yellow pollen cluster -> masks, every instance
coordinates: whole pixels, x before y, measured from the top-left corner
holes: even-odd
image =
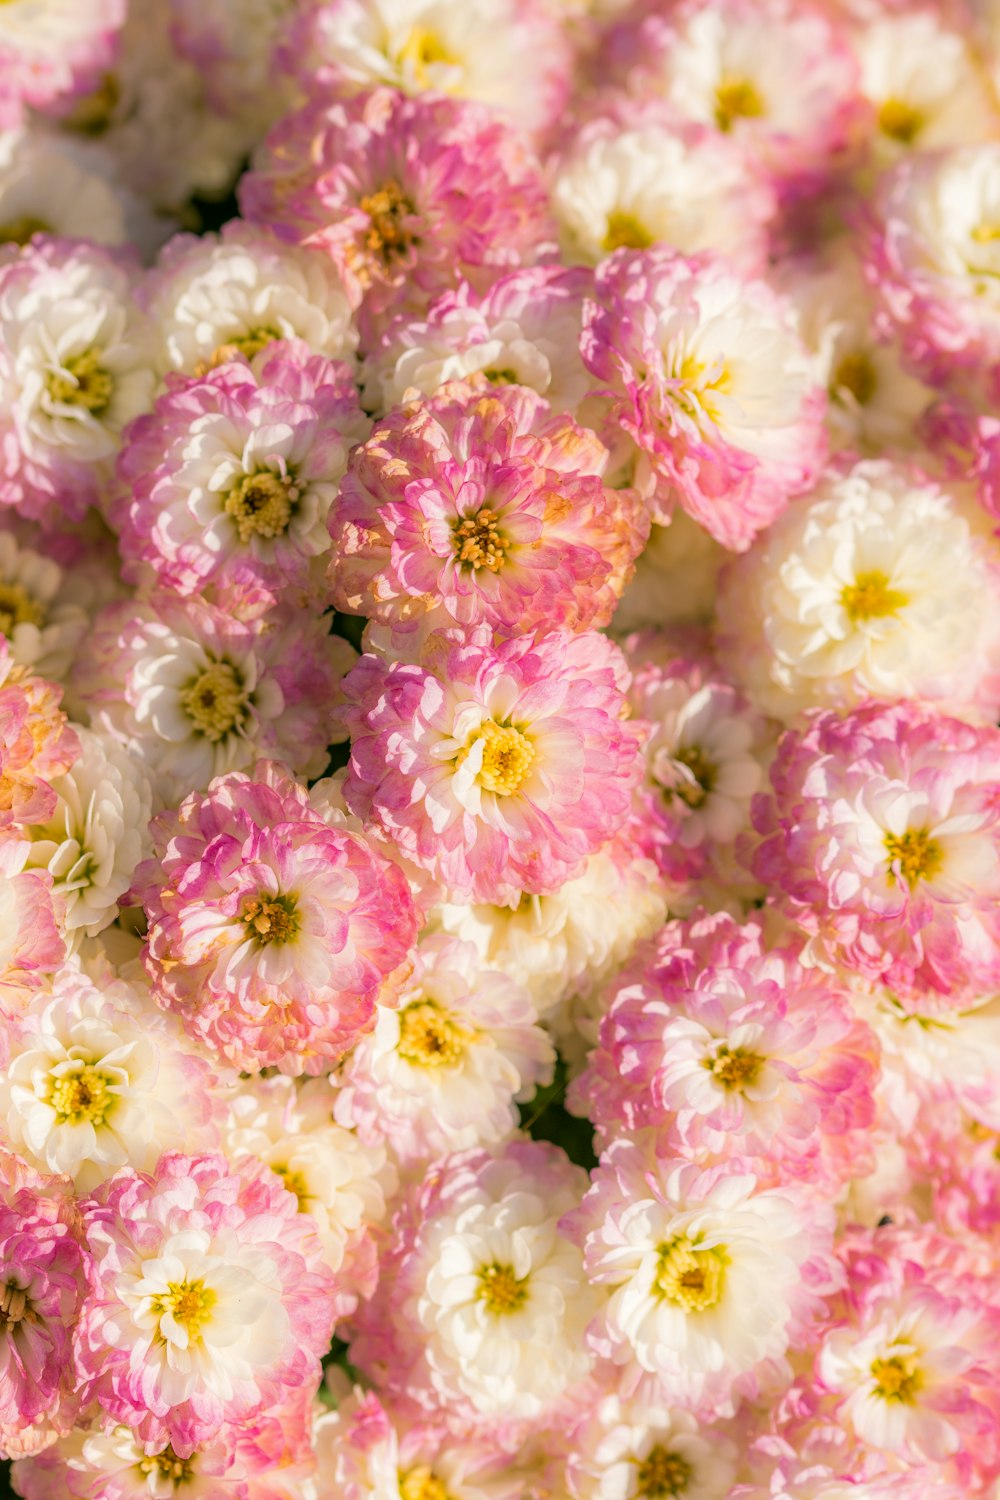
[[[862,350],[846,354],[836,366],[831,383],[831,389],[834,394],[843,391],[848,392],[859,406],[864,407],[873,399],[877,386],[877,377],[874,365],[869,354]]]
[[[299,920],[292,897],[283,895],[275,898],[253,897],[245,903],[241,912],[241,919],[257,943],[261,945],[276,944],[281,945],[293,940],[299,929]]]
[[[0,241],[21,246],[27,245],[36,233],[52,233],[52,227],[44,221],[33,216],[24,215],[0,225]]]
[[[260,325],[247,329],[243,334],[236,336],[220,344],[208,360],[199,361],[195,368],[195,374],[200,376],[205,374],[210,370],[230,362],[236,355],[241,355],[250,360],[270,344],[282,337],[281,331],[272,327]]]
[[[991,244],[1000,239],[1000,223],[984,222],[975,227],[971,232],[971,239],[978,244]]]
[[[114,377],[100,365],[100,351],[92,349],[81,354],[67,357],[60,370],[50,372],[46,379],[46,389],[52,401],[58,404],[80,407],[99,417],[108,410],[114,391]]]
[[[511,368],[490,367],[482,371],[482,375],[493,385],[504,385],[519,384],[518,372]]]
[[[512,726],[502,726],[489,719],[480,726],[459,758],[459,765],[476,742],[485,741],[482,763],[477,780],[484,789],[501,796],[507,796],[516,792],[528,774],[535,757],[535,748],[525,735]]]
[[[922,1383],[922,1377],[916,1357],[912,1353],[876,1359],[871,1365],[871,1374],[875,1382],[875,1393],[884,1400],[908,1404],[912,1403]]]
[[[304,1211],[307,1203],[312,1197],[302,1173],[295,1171],[288,1166],[271,1164],[271,1169],[281,1180],[284,1187],[295,1196],[298,1202],[300,1211]]]
[[[61,121],[66,127],[86,136],[95,137],[104,133],[110,125],[121,99],[121,84],[116,75],[109,73],[104,75],[98,87],[78,103],[68,117]]]
[[[169,1312],[176,1323],[185,1328],[191,1341],[200,1338],[202,1329],[209,1320],[211,1312],[217,1301],[217,1294],[202,1281],[169,1283],[166,1295],[155,1299],[155,1308],[160,1317]]]
[[[205,669],[180,692],[180,703],[198,732],[215,745],[243,724],[246,711],[246,696],[241,679],[236,669],[229,662],[216,662]]]
[[[386,264],[402,256],[415,241],[406,224],[406,220],[414,214],[414,206],[395,179],[389,179],[381,188],[360,200],[359,209],[368,216],[370,223],[365,236],[365,247]]]
[[[519,1311],[524,1305],[528,1295],[526,1279],[518,1279],[510,1265],[495,1263],[480,1269],[478,1274],[480,1284],[477,1296],[485,1305],[488,1312],[496,1317]]]
[[[721,1246],[703,1250],[697,1248],[687,1236],[681,1235],[660,1247],[657,1272],[653,1287],[662,1297],[689,1312],[698,1312],[712,1308],[720,1301],[723,1292],[725,1267],[729,1259]]]
[[[878,127],[883,134],[904,145],[912,144],[924,124],[924,117],[913,105],[904,100],[894,97],[890,97],[884,101],[878,112]]]
[[[244,476],[226,497],[224,510],[234,521],[241,543],[247,544],[255,535],[270,539],[282,535],[287,529],[300,493],[293,478],[268,470],[263,470],[255,474]]]
[[[430,83],[428,69],[435,65],[455,66],[459,60],[447,47],[438,34],[428,28],[414,27],[399,54],[401,63],[410,63],[413,67],[415,76],[421,88],[426,89]]]
[[[9,636],[16,626],[25,623],[40,626],[44,623],[45,613],[40,603],[29,594],[22,584],[0,582],[0,632]]]
[[[160,1453],[143,1458],[137,1467],[144,1476],[157,1475],[173,1482],[175,1487],[190,1482],[194,1476],[192,1460],[179,1458],[170,1445]]]
[[[615,209],[610,212],[607,219],[606,230],[602,243],[602,248],[607,254],[620,248],[639,249],[649,248],[654,242],[653,237],[637,217],[622,210]]]
[[[845,585],[840,594],[840,602],[849,620],[853,624],[877,618],[886,618],[894,615],[909,602],[907,595],[891,587],[889,577],[880,570],[871,570],[858,574],[853,584]]]
[[[668,790],[693,810],[701,807],[714,786],[718,770],[698,746],[681,747],[673,758],[688,769],[694,779],[693,783],[685,779],[679,779],[676,785]]]
[[[426,1068],[451,1068],[458,1064],[464,1056],[471,1034],[434,1001],[425,999],[408,1004],[399,1014],[400,1033],[397,1048],[398,1055],[409,1064]]]
[[[37,1321],[37,1316],[29,1303],[26,1291],[10,1280],[0,1287],[0,1331],[23,1322],[31,1323]]]
[[[715,119],[718,128],[727,133],[739,118],[756,118],[764,115],[764,104],[759,92],[751,81],[743,78],[729,77],[721,80],[716,89]]]
[[[646,1459],[639,1463],[637,1469],[637,1495],[645,1500],[670,1500],[683,1494],[692,1477],[693,1471],[690,1464],[679,1454],[671,1452],[658,1443],[650,1451]]]
[[[78,1064],[76,1071],[65,1073],[51,1080],[47,1100],[60,1123],[103,1125],[115,1101],[114,1095],[110,1092],[108,1078],[91,1064]]]
[[[465,518],[453,526],[456,558],[460,564],[475,571],[484,567],[493,572],[501,571],[511,543],[500,531],[498,514],[486,506],[473,515]]]
[[[724,1045],[712,1061],[705,1064],[724,1089],[735,1092],[753,1084],[759,1076],[764,1060],[760,1055],[737,1048],[731,1052]]]
[[[927,829],[908,829],[901,835],[885,834],[884,845],[888,855],[888,876],[890,885],[895,880],[893,867],[898,860],[900,877],[912,888],[918,880],[931,877],[940,869],[943,862],[943,853],[940,846]]]
[[[400,1500],[451,1500],[446,1487],[427,1465],[421,1465],[406,1472],[400,1472],[398,1478]]]

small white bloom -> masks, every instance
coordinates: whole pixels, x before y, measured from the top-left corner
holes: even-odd
[[[37,128],[25,131],[13,131],[0,134],[0,241],[24,244],[36,233],[49,233],[69,238],[85,238],[109,245],[122,244],[129,238],[124,193],[88,162],[87,154],[68,138]]]
[[[736,1477],[733,1447],[718,1433],[700,1429],[694,1418],[685,1412],[666,1412],[661,1404],[647,1406],[639,1399],[628,1402],[615,1395],[603,1398],[590,1420],[575,1433],[569,1466],[575,1500],[652,1500],[656,1497],[674,1497],[678,1500],[725,1500]]]
[[[0,532],[0,633],[6,636],[13,661],[51,680],[63,680],[70,669],[76,649],[90,624],[86,587],[81,587],[80,570],[65,571],[55,562],[29,547],[20,546],[11,532]]]

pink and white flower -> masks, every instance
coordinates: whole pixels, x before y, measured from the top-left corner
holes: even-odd
[[[114,59],[117,34],[125,19],[127,0],[23,0],[7,0],[0,26],[0,121],[6,127],[17,123],[28,108],[63,112],[99,82],[101,75],[110,69]]]

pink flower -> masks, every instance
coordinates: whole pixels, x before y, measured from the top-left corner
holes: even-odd
[[[68,1430],[77,1410],[72,1399],[74,1375],[71,1353],[71,1338],[85,1284],[85,1257],[78,1243],[74,1212],[56,1192],[7,1185],[0,1201],[0,1445],[0,1452],[18,1451],[19,1438],[29,1426],[43,1420],[52,1430]]]
[[[907,702],[890,707],[871,702],[842,717],[822,710],[811,714],[804,729],[784,734],[770,772],[772,792],[756,797],[752,816],[761,841],[752,858],[754,874],[770,890],[774,904],[808,933],[817,955],[891,986],[923,986],[944,993],[967,985],[990,991],[1000,978],[1000,730],[974,727]]]
[[[622,1125],[629,1130],[655,1129],[658,1150],[679,1156],[726,1155],[760,1158],[754,1168],[762,1178],[814,1179],[832,1193],[831,1173],[859,1171],[863,1135],[875,1118],[873,1090],[877,1077],[877,1045],[872,1033],[820,971],[804,969],[789,949],[766,949],[758,923],[739,924],[720,913],[685,923],[670,923],[610,987],[609,1008],[586,1072],[572,1085],[571,1102],[611,1138]],[[853,1160],[824,1157],[826,1137],[854,1136]]]
[[[608,454],[598,439],[567,416],[554,417],[541,397],[516,385],[486,393],[456,382],[425,403],[398,408],[377,425],[370,439],[356,450],[331,514],[330,581],[335,605],[403,628],[413,620],[426,626],[485,623],[506,634],[554,626],[573,629],[608,624],[649,526],[631,492],[610,491],[602,482]]]
[[[5,20],[0,43],[0,118],[5,129],[17,125],[28,108],[63,112],[99,84],[101,76],[113,68],[118,33],[126,18],[126,0],[87,0],[83,5],[76,0],[44,0],[28,8],[22,7]]]
[[[58,796],[50,783],[68,771],[80,754],[80,742],[60,708],[62,689],[13,662],[7,640],[0,634],[0,831],[48,821],[55,809]]]
[[[241,181],[240,202],[245,217],[294,242],[321,247],[333,258],[354,298],[378,312],[395,303],[420,307],[461,276],[482,286],[504,269],[533,262],[554,240],[544,186],[539,170],[519,137],[478,105],[445,97],[412,98],[381,88],[330,104],[311,104],[285,118],[271,133],[252,172]]]
[[[161,586],[187,596],[211,594],[220,603],[257,587],[313,607],[324,605],[320,556],[329,547],[326,518],[351,447],[366,436],[368,425],[360,410],[352,372],[346,364],[311,355],[305,344],[274,342],[250,364],[235,359],[199,377],[172,379],[154,411],[129,427],[116,471],[122,492],[113,511],[124,559],[148,564]]]
[[[619,424],[650,468],[655,518],[667,517],[677,502],[722,545],[740,551],[814,480],[825,455],[824,394],[793,325],[790,308],[763,282],[744,280],[722,262],[703,257],[685,258],[662,247],[644,251],[619,250],[597,270],[594,302],[585,305],[582,355],[607,402],[608,443]]]
[[[526,635],[494,646],[487,628],[433,633],[423,644],[418,661],[389,663],[371,653],[364,655],[344,685],[351,702],[352,754],[343,793],[353,812],[377,825],[412,861],[432,871],[459,898],[500,903],[516,900],[522,891],[551,892],[581,869],[583,859],[606,843],[624,823],[639,770],[640,730],[622,720],[626,669],[619,650],[597,633],[554,630],[536,642]]]
[[[363,836],[327,826],[310,808],[305,791],[277,767],[262,762],[251,777],[238,772],[216,779],[205,794],[191,794],[175,814],[165,814],[151,824],[156,854],[137,871],[134,891],[145,907],[149,928],[145,960],[158,1001],[178,1013],[187,1028],[246,1071],[274,1065],[289,1073],[325,1071],[373,1023],[378,986],[403,962],[416,934],[416,919],[406,883],[397,867],[379,855]]]
[[[0,842],[0,1022],[17,1016],[33,992],[44,985],[47,976],[55,970],[64,957],[65,945],[56,916],[52,892],[52,875],[47,871],[26,871],[24,865],[28,850],[28,842],[15,838],[2,838]],[[0,1023],[0,1061],[6,1064],[10,1040]]]
[[[83,1403],[97,1402],[106,1423],[123,1423],[146,1445],[170,1443],[181,1460],[216,1437],[226,1423],[251,1419],[297,1387],[316,1380],[331,1335],[333,1278],[322,1262],[314,1228],[272,1172],[245,1162],[233,1168],[220,1156],[167,1154],[151,1176],[124,1168],[82,1205],[93,1262],[93,1282],[77,1330],[75,1353]]]

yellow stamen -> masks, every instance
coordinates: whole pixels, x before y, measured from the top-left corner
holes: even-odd
[[[365,244],[368,250],[387,265],[404,254],[416,242],[405,222],[415,214],[414,205],[394,179],[389,179],[380,189],[360,199],[359,208],[369,217],[370,225],[365,235]]]
[[[888,855],[888,880],[891,885],[895,880],[894,866],[898,863],[900,876],[911,889],[919,880],[932,877],[942,867],[944,856],[940,844],[933,839],[928,829],[908,829],[901,835],[885,834],[884,845]]]
[[[42,220],[30,215],[23,215],[0,225],[0,241],[21,246],[27,245],[35,234],[52,232],[51,226]]]
[[[639,249],[649,248],[654,242],[654,238],[634,215],[618,209],[610,211],[607,220],[606,230],[602,243],[602,248],[607,254],[620,248]]]
[[[671,1452],[658,1443],[650,1451],[646,1459],[638,1464],[637,1475],[637,1496],[645,1500],[673,1500],[683,1494],[693,1474],[692,1466],[679,1454]]]
[[[0,632],[9,636],[17,625],[25,623],[40,626],[44,623],[45,613],[40,603],[29,594],[21,583],[0,583]]]
[[[254,897],[246,902],[241,912],[241,919],[256,942],[261,945],[277,944],[282,945],[291,941],[298,933],[300,924],[293,897],[282,895],[275,898]]]
[[[500,572],[506,561],[506,554],[511,545],[500,529],[498,515],[488,507],[482,507],[478,512],[454,524],[455,555],[461,566],[477,572],[481,567],[493,572]]]
[[[196,364],[194,373],[200,376],[231,361],[240,354],[250,361],[272,342],[280,339],[282,335],[280,331],[272,327],[260,325],[249,328],[242,334],[232,337],[218,346],[209,359],[200,361]]]
[[[213,743],[217,743],[242,725],[246,716],[247,696],[237,670],[229,662],[216,662],[205,669],[184,688],[179,695],[181,705],[199,733]]]
[[[37,1316],[28,1299],[27,1292],[13,1281],[0,1285],[0,1331],[23,1322],[33,1323],[37,1321]]]
[[[76,1063],[74,1072],[66,1072],[50,1080],[47,1101],[53,1110],[59,1124],[84,1124],[103,1125],[115,1101],[115,1096],[109,1091],[109,1078],[93,1065]]]
[[[676,784],[668,789],[670,795],[675,796],[693,810],[702,806],[714,785],[717,774],[717,768],[704,754],[698,745],[680,748],[672,758],[688,769],[693,777],[693,782],[679,776]]]
[[[725,1250],[719,1247],[701,1250],[686,1236],[681,1235],[660,1247],[658,1265],[654,1288],[662,1297],[689,1312],[698,1312],[712,1308],[720,1301],[724,1286],[724,1274],[728,1259]]]
[[[209,1320],[211,1312],[217,1301],[217,1294],[200,1280],[191,1282],[186,1280],[178,1283],[168,1283],[167,1294],[154,1300],[155,1310],[161,1318],[169,1311],[174,1321],[186,1329],[189,1337],[192,1341],[200,1338],[202,1329]]]
[[[311,1200],[312,1196],[304,1177],[301,1173],[293,1170],[287,1165],[279,1165],[271,1164],[271,1170],[280,1177],[284,1188],[295,1196],[298,1202],[300,1211],[305,1211],[307,1203]]]
[[[300,493],[293,479],[270,470],[263,470],[244,477],[226,497],[224,510],[234,521],[241,543],[248,544],[254,535],[270,539],[282,535],[287,529]]]
[[[909,603],[908,595],[891,587],[889,577],[881,570],[870,570],[857,575],[854,584],[844,586],[840,595],[840,602],[850,622],[854,624],[876,618],[886,618],[894,615]]]
[[[114,378],[100,363],[100,352],[94,348],[81,354],[67,357],[59,371],[50,372],[46,378],[46,389],[53,402],[62,405],[78,406],[98,417],[108,410],[114,391]]]
[[[715,118],[718,128],[724,132],[729,131],[738,118],[757,118],[764,114],[764,103],[755,85],[748,79],[731,77],[722,79],[716,89],[716,99]]]
[[[430,82],[428,70],[433,66],[440,65],[454,67],[461,60],[449,50],[439,35],[428,28],[414,27],[399,54],[401,64],[412,64],[415,78],[421,89],[428,89]]]
[[[170,1445],[160,1453],[143,1458],[137,1466],[143,1476],[158,1475],[172,1482],[175,1487],[189,1483],[194,1476],[193,1463],[192,1459],[180,1459]]]
[[[93,92],[81,99],[70,114],[61,122],[68,128],[86,136],[99,136],[109,128],[121,99],[121,85],[115,74],[107,73],[102,79],[99,85]]]
[[[462,1060],[472,1033],[464,1028],[434,1001],[425,999],[408,1004],[399,1013],[400,1031],[397,1052],[401,1058],[412,1065],[428,1068],[452,1068]]]
[[[904,145],[911,145],[923,126],[924,120],[923,115],[911,104],[899,98],[890,97],[881,106],[878,113],[878,126],[883,134]]]
[[[485,1305],[488,1312],[496,1317],[512,1313],[523,1307],[527,1299],[527,1278],[518,1279],[510,1265],[494,1263],[480,1269],[478,1274],[480,1284],[477,1296]]]
[[[450,1500],[449,1494],[444,1484],[427,1465],[421,1465],[406,1472],[400,1471],[398,1477],[400,1500]]]
[[[477,779],[483,789],[505,797],[516,792],[528,774],[535,757],[535,748],[525,735],[512,726],[502,726],[488,719],[475,731],[466,747],[457,758],[457,764],[461,765],[475,744],[484,740],[483,760]]]
[[[835,369],[831,383],[831,390],[834,395],[838,392],[845,391],[849,393],[858,405],[864,407],[870,402],[877,388],[877,377],[874,365],[868,353],[864,351],[855,351],[844,356]]]
[[[755,1082],[759,1075],[765,1059],[760,1055],[737,1048],[733,1052],[723,1045],[712,1061],[706,1061],[705,1065],[726,1091],[739,1091]]]
[[[882,1399],[911,1405],[922,1384],[922,1377],[916,1357],[912,1353],[876,1359],[871,1366],[871,1374],[875,1381],[875,1391]]]

